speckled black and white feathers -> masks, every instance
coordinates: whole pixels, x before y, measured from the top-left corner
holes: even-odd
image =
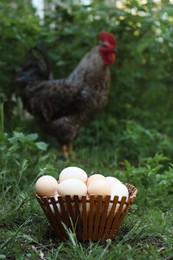
[[[43,129],[48,133],[56,138],[60,144],[70,144],[78,134],[81,127],[94,118],[107,103],[110,79],[110,74],[107,66],[105,66],[99,52],[99,46],[96,46],[88,53],[84,57],[72,73],[65,79],[55,80],[51,80],[48,62],[44,52],[38,48],[38,50],[34,49],[31,56],[24,66],[18,78],[18,82],[20,83],[20,94],[25,108],[32,114]]]

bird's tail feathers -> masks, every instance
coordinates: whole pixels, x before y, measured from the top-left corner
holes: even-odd
[[[37,44],[37,46],[33,48],[29,51],[28,57],[26,61],[16,79],[16,83],[20,84],[22,86],[31,85],[35,83],[36,82],[41,82],[41,81],[50,79],[50,73],[51,75],[50,68],[50,64],[46,49],[46,48],[43,41],[39,41]]]

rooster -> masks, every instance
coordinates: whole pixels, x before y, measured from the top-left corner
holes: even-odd
[[[49,63],[45,48],[41,42],[37,47],[32,49],[29,57],[17,77],[17,82],[19,85],[19,94],[22,100],[24,108],[30,112],[44,131],[56,138],[60,145],[63,158],[65,159],[72,154],[72,143],[79,133],[80,128],[93,119],[107,103],[110,83],[110,76],[109,65],[115,61],[116,57],[115,53],[117,46],[117,41],[111,33],[105,32],[101,32],[99,35],[100,45],[93,47],[83,58],[71,74],[64,79],[52,80],[51,76]]]

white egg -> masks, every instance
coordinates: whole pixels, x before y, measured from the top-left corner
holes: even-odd
[[[106,179],[110,185],[112,187],[117,184],[122,183],[119,179],[116,178],[111,176],[107,176]]]
[[[114,197],[115,196],[119,196],[118,201],[122,201],[121,200],[124,195],[126,198],[126,202],[128,201],[129,195],[127,187],[122,183],[117,181],[113,182],[112,181],[111,192],[111,198],[113,201]],[[115,208],[114,215],[116,214],[120,206],[120,205],[118,202]],[[109,214],[111,210],[112,206],[112,203],[109,203],[108,212],[107,214]],[[125,204],[122,209],[124,210],[125,208]]]
[[[118,196],[119,198],[119,202],[124,195],[126,197],[126,201],[128,201],[129,195],[127,187],[122,183],[121,182],[117,183],[119,182],[116,183],[111,186],[111,199],[115,198],[114,197],[114,196]]]
[[[44,196],[49,197],[54,196],[57,192],[57,188],[58,184],[56,179],[54,177],[47,175],[45,175],[41,177],[37,180],[35,187],[35,190],[38,195],[42,197]]]
[[[59,181],[61,182],[67,179],[78,179],[84,182],[85,184],[87,180],[87,175],[85,171],[82,169],[78,167],[73,166],[69,166],[71,167],[68,167],[62,170],[59,176]]]
[[[81,199],[81,196],[86,196],[87,192],[87,187],[84,182],[78,179],[67,179],[63,181],[58,184],[58,188],[57,189],[59,194],[63,196],[70,195],[72,198],[74,195],[78,195]]]
[[[93,195],[97,196],[100,195],[104,196],[112,194],[111,193],[111,188],[109,184],[106,180],[102,179],[97,179],[99,180],[92,181],[88,186],[88,193],[89,195]]]

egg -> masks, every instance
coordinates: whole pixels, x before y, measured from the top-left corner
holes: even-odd
[[[114,197],[115,196],[119,196],[118,201],[122,201],[121,200],[124,195],[126,198],[126,202],[128,201],[129,195],[127,187],[122,183],[117,181],[113,182],[112,181],[111,188],[111,198],[113,201]],[[119,208],[120,204],[118,202],[115,208],[114,215],[116,214]],[[108,212],[109,215],[109,211],[110,213],[112,207],[112,203],[109,203]],[[124,210],[126,206],[124,205],[122,209],[123,210]]]
[[[106,180],[105,176],[104,176],[100,174],[94,174],[90,176],[87,181],[87,185],[88,187],[90,183],[97,180],[104,180],[105,181]]]
[[[54,177],[47,175],[45,175],[41,177],[37,180],[35,187],[35,190],[38,195],[42,197],[44,196],[49,197],[54,196],[57,192],[57,188],[58,184],[56,179]]]
[[[123,183],[118,179],[116,178],[111,176],[107,176],[106,179],[108,183],[109,183],[111,187],[115,186],[117,184]]]
[[[87,192],[87,188],[86,184],[82,181],[77,179],[67,179],[63,181],[58,184],[57,190],[60,195],[64,196],[69,195],[73,198],[74,195],[78,195],[81,199],[81,196],[86,196]]]
[[[118,182],[116,183],[112,183],[111,190],[111,199],[115,198],[113,197],[115,196],[119,196],[119,199],[120,201],[123,196],[127,197],[126,200],[127,202],[129,195],[127,187],[122,183],[120,181],[118,184]]]
[[[73,166],[69,166],[71,167],[68,167],[62,170],[59,176],[59,181],[61,182],[67,179],[78,179],[84,182],[85,183],[86,183],[88,176],[87,178],[87,173],[82,169],[78,167]]]
[[[99,180],[95,180],[91,182],[88,186],[88,193],[89,195],[93,195],[97,196],[100,195],[104,196],[112,194],[111,193],[111,188],[109,184],[106,180],[107,179],[97,179]]]

